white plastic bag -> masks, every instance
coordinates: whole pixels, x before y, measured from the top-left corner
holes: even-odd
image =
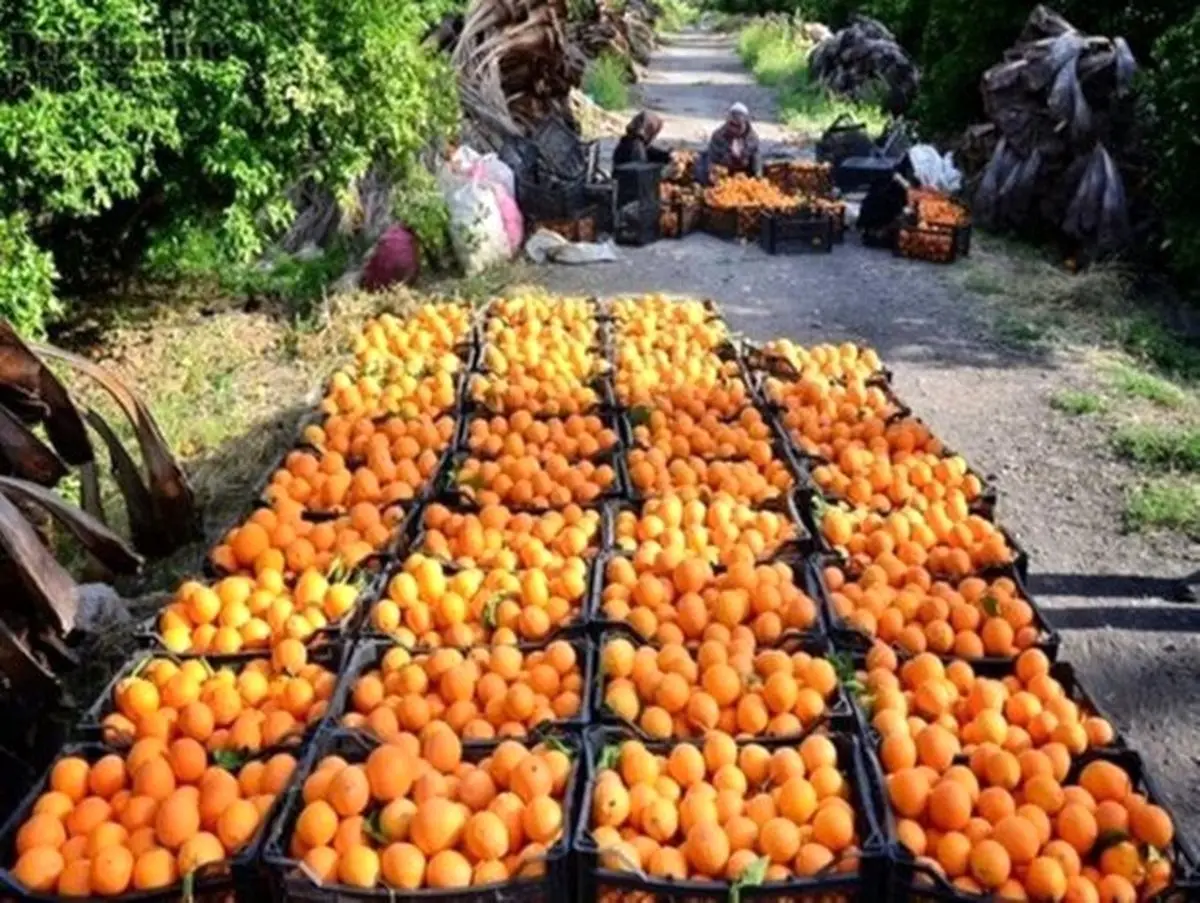
[[[515,177],[511,168],[494,153],[480,154],[469,147],[464,146],[457,148],[448,162],[449,170],[460,177],[472,177],[482,181],[499,184],[511,197],[515,197]]]
[[[551,262],[575,265],[608,262],[613,262],[619,259],[615,246],[609,240],[602,243],[570,242],[557,233],[546,229],[540,229],[525,243],[525,251],[530,260],[539,265],[547,262]]]
[[[497,263],[511,258],[511,245],[493,186],[480,179],[455,172],[451,164],[439,169],[438,180],[449,210],[451,239],[456,258],[467,275],[474,275]]]
[[[962,175],[954,164],[952,154],[939,155],[937,149],[928,144],[917,144],[907,152],[916,178],[921,185],[949,194],[956,193],[962,187]]]

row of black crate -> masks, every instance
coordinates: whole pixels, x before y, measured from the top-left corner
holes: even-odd
[[[254,841],[230,863],[203,869],[195,876],[187,893],[194,898],[251,900],[266,894],[280,900],[415,898],[445,901],[560,899],[575,891],[585,901],[623,899],[626,893],[659,900],[726,899],[734,892],[730,884],[651,878],[639,870],[606,864],[590,835],[590,807],[598,766],[609,747],[627,740],[641,741],[653,752],[662,752],[679,743],[704,744],[702,738],[651,740],[597,710],[583,713],[578,722],[532,732],[526,742],[532,744],[552,737],[573,753],[578,753],[564,800],[567,830],[544,858],[544,873],[486,888],[400,893],[392,889],[318,886],[290,855],[288,841],[300,808],[300,788],[321,757],[338,754],[351,763],[363,761],[378,742],[360,731],[347,731],[336,724],[337,703],[299,748],[299,767]],[[927,867],[914,863],[898,842],[894,820],[886,803],[882,773],[874,749],[875,739],[856,700],[850,699],[802,736],[742,739],[771,749],[797,746],[809,731],[828,735],[838,750],[839,768],[847,779],[861,845],[856,870],[844,871],[835,864],[817,876],[780,883],[738,886],[736,893],[753,898],[877,900],[971,900]],[[1111,747],[1086,753],[1073,762],[1066,784],[1072,783],[1086,763],[1099,760],[1114,762],[1129,774],[1136,790],[1161,806],[1162,798],[1138,756],[1119,741]],[[1177,870],[1177,879],[1154,900],[1177,901],[1200,899],[1195,872],[1196,858],[1184,839],[1177,838],[1168,853]],[[48,784],[48,773],[0,829],[0,858],[11,862],[16,831]],[[340,660],[346,664],[337,694],[343,702],[351,680],[380,655],[376,643],[346,649]],[[62,753],[94,761],[113,750],[97,738],[81,735],[79,742],[68,745]],[[1072,699],[1095,708],[1064,665],[1055,666]],[[29,895],[1,868],[0,881],[9,896],[27,899],[54,899],[49,895]],[[464,745],[464,759],[476,762],[496,747],[494,742],[471,742]],[[179,890],[125,895],[126,900],[153,901],[173,899]],[[279,751],[265,750],[258,759]]]

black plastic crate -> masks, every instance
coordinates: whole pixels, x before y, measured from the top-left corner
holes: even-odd
[[[706,207],[703,216],[703,229],[715,237],[730,241],[755,238],[758,234],[760,227],[759,222],[763,212],[758,208],[722,208]]]
[[[619,208],[631,203],[636,203],[643,206],[659,202],[659,189],[664,165],[657,163],[629,163],[614,168],[613,177],[616,187],[616,203]]]
[[[825,215],[764,213],[761,218],[760,245],[769,254],[793,254],[811,252],[831,252],[834,241],[834,230],[832,218]]]
[[[782,882],[761,884],[672,879],[648,877],[643,871],[616,871],[602,866],[599,849],[591,836],[591,803],[600,760],[607,746],[638,738],[621,728],[599,727],[587,731],[584,741],[587,771],[574,838],[577,863],[578,899],[583,903],[640,903],[647,900],[656,903],[722,903],[744,899],[814,903],[831,900],[872,902],[882,900],[889,869],[878,797],[870,778],[861,741],[853,732],[827,734],[838,751],[838,767],[848,781],[860,845],[856,871],[837,871],[838,859],[819,875]],[[679,744],[702,745],[702,740],[653,741],[645,744],[652,753],[663,754]],[[767,741],[758,744],[769,750],[796,745],[793,741]]]
[[[272,822],[284,799],[297,790],[296,776],[300,769],[298,764],[287,787],[279,794],[270,808],[262,817],[257,835],[241,851],[231,858],[203,866],[188,879],[182,878],[167,888],[150,891],[129,890],[117,898],[124,903],[172,903],[184,899],[205,903],[256,903],[269,897],[270,887],[260,866],[260,855]],[[48,788],[54,763],[65,757],[81,757],[91,764],[114,751],[103,744],[85,742],[66,745],[18,806],[10,812],[0,829],[0,900],[24,900],[60,903],[64,898],[54,893],[31,893],[14,878],[10,868],[16,861],[16,840],[20,827],[29,818],[38,799]]]
[[[622,204],[617,207],[617,220],[614,232],[614,238],[618,244],[629,246],[644,246],[658,241],[661,237],[661,205],[656,196],[653,201],[633,202]]]
[[[380,743],[358,732],[335,731],[323,735],[299,769],[299,781],[280,808],[263,849],[263,858],[271,879],[272,899],[279,902],[345,903],[366,900],[394,901],[398,899],[428,901],[434,903],[561,903],[570,897],[572,864],[570,854],[581,773],[582,746],[573,735],[549,735],[572,759],[572,769],[562,798],[563,834],[541,859],[542,874],[511,879],[501,884],[464,888],[399,891],[384,884],[368,889],[333,883],[321,885],[313,881],[288,849],[289,839],[303,805],[303,797],[298,791],[319,760],[328,755],[339,755],[349,763],[363,762]],[[494,747],[466,746],[463,750],[463,761],[477,762],[488,755]]]
[[[571,220],[588,204],[583,181],[573,182],[554,181],[536,182],[526,179],[522,179],[517,181],[517,199],[519,208],[526,219],[539,222]]]
[[[596,214],[596,227],[598,234],[611,234],[615,226],[616,220],[616,186],[612,181],[602,183],[591,183],[584,186],[585,203],[595,208]]]
[[[970,254],[971,236],[971,224],[952,225],[927,224],[923,226],[914,224],[905,224],[899,228],[893,247],[896,256],[938,263],[952,263]]]
[[[893,852],[887,882],[886,896],[880,897],[894,903],[924,902],[933,903],[978,903],[983,897],[966,893],[952,886],[942,875],[923,863],[915,862],[908,850],[897,842],[894,816],[884,796],[881,773],[876,770],[875,775],[883,805],[882,822]],[[1153,897],[1141,898],[1161,903],[1182,903],[1200,900],[1200,888],[1196,876],[1198,857],[1188,842],[1183,838],[1179,819],[1167,808],[1177,831],[1166,855],[1174,864],[1174,882]],[[1091,751],[1073,760],[1071,769],[1063,786],[1070,786],[1076,783],[1085,766],[1093,761],[1107,761],[1119,766],[1129,775],[1135,792],[1143,793],[1151,803],[1167,809],[1163,796],[1147,772],[1144,761],[1139,754],[1130,750]]]
[[[493,745],[501,739],[525,740],[550,733],[581,730],[591,721],[591,686],[594,682],[595,666],[595,646],[584,636],[560,639],[569,644],[575,652],[582,684],[579,694],[581,703],[576,714],[567,718],[541,723],[530,729],[526,735],[508,735],[487,740],[463,740],[466,745]],[[355,730],[340,723],[349,710],[351,697],[357,680],[366,672],[378,667],[388,651],[397,647],[395,643],[385,640],[361,641],[343,671],[328,708],[327,722],[334,730]],[[519,644],[517,648],[524,654],[544,649],[556,640],[544,642]],[[429,656],[435,654],[435,650],[412,652],[411,662],[419,664]],[[460,650],[468,656],[472,649]],[[474,649],[484,649],[492,647],[481,646]]]

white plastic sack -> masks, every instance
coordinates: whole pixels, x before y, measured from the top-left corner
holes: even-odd
[[[619,259],[616,249],[611,240],[600,243],[572,243],[557,233],[546,229],[540,229],[525,243],[525,251],[530,260],[539,265],[548,261],[558,263],[579,265],[592,263],[613,262]]]
[[[462,146],[455,151],[448,162],[449,170],[460,177],[470,177],[500,185],[510,196],[515,198],[515,177],[511,168],[494,153],[480,154],[470,147]]]
[[[477,179],[460,177],[443,171],[438,180],[444,180],[444,196],[449,210],[451,241],[456,258],[467,275],[474,275],[495,264],[510,259],[511,247],[495,192],[490,184]]]
[[[952,154],[939,155],[937,149],[928,144],[917,144],[909,150],[908,155],[917,181],[923,186],[949,194],[958,192],[962,185],[962,175],[953,162]]]

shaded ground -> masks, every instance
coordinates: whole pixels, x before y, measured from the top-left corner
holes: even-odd
[[[862,248],[852,236],[829,256],[769,257],[759,250],[695,234],[682,241],[664,241],[643,249],[622,249],[622,261],[607,266],[544,268],[536,278],[555,291],[602,295],[659,291],[717,299],[734,328],[757,340],[781,335],[805,342],[856,340],[874,345],[894,371],[898,394],[980,470],[993,475],[1001,493],[1000,518],[1032,555],[1032,590],[1063,635],[1062,658],[1071,661],[1092,694],[1149,760],[1168,798],[1196,837],[1200,832],[1200,695],[1200,610],[1167,602],[1179,579],[1200,569],[1200,546],[1178,535],[1125,535],[1120,528],[1129,468],[1111,454],[1108,433],[1098,422],[1053,410],[1048,401],[1063,389],[1093,386],[1097,378],[1089,356],[1080,350],[1049,350],[1027,339],[1016,349],[1011,342],[1012,313],[962,287],[973,263],[945,269]],[[735,99],[748,104],[765,143],[783,140],[770,91],[755,84],[736,59],[730,38],[690,34],[661,49],[643,86],[646,105],[663,115],[665,142],[704,140]]]

